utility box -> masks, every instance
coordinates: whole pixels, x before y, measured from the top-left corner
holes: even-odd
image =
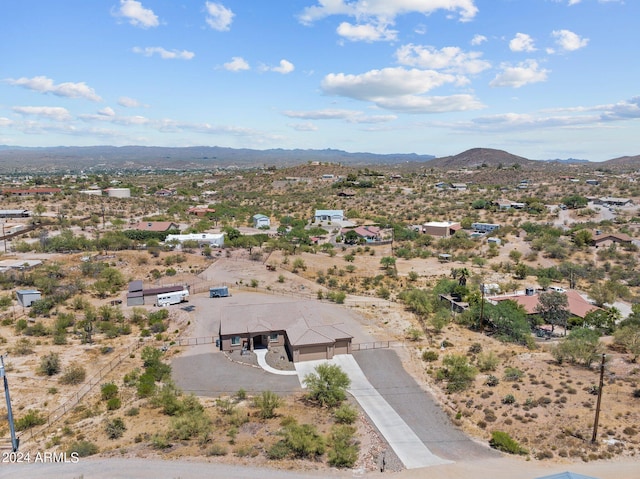
[[[226,297],[230,296],[229,291],[227,286],[221,286],[219,287],[214,287],[210,288],[209,293],[210,291],[210,298],[215,298]]]
[[[37,290],[17,290],[16,295],[18,303],[23,307],[27,307],[31,306],[33,302],[41,300],[41,292]]]

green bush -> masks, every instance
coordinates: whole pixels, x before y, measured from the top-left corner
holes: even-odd
[[[30,410],[23,416],[15,421],[15,429],[18,431],[22,431],[30,428],[36,426],[44,424],[47,422],[47,419],[42,415],[40,411],[34,410]]]
[[[358,458],[359,448],[355,438],[356,429],[352,426],[340,425],[336,425],[332,427],[329,438],[329,442],[328,463],[332,466],[340,468],[349,468],[354,466]]]
[[[263,391],[259,396],[255,397],[253,401],[254,407],[258,408],[258,412],[259,416],[263,419],[267,419],[275,417],[275,409],[281,406],[282,400],[277,394],[271,391]]]
[[[352,382],[347,374],[337,365],[321,364],[315,368],[315,372],[306,375],[303,381],[308,390],[307,397],[323,406],[333,407],[337,406],[346,399],[346,390]]]
[[[41,357],[39,369],[40,373],[48,376],[52,376],[59,373],[61,368],[60,364],[59,355],[53,352],[48,354]]]
[[[426,362],[431,362],[436,361],[439,357],[439,355],[437,351],[429,350],[424,350],[422,354],[422,360]]]
[[[337,423],[342,424],[353,424],[357,420],[358,416],[358,410],[354,407],[346,403],[334,410],[334,417]]]
[[[444,357],[443,362],[443,367],[438,370],[436,379],[448,381],[446,387],[449,392],[456,392],[464,390],[471,386],[477,373],[476,368],[469,364],[467,357],[461,355],[451,354]]]
[[[284,438],[271,448],[269,452],[269,457],[273,459],[291,456],[298,458],[314,458],[323,455],[325,451],[325,443],[324,439],[318,432],[314,425],[307,424],[299,425],[295,420],[288,423],[279,433]]]
[[[105,383],[101,385],[101,394],[102,400],[108,401],[113,398],[117,397],[119,390],[117,385],[113,383]]]
[[[489,443],[492,448],[499,450],[503,452],[511,454],[524,455],[528,454],[528,451],[520,446],[518,442],[511,438],[508,433],[500,431],[492,431],[492,437]]]
[[[73,443],[70,445],[67,451],[68,454],[76,453],[80,457],[87,457],[98,453],[99,449],[97,445],[91,442],[85,440],[81,440]]]
[[[86,376],[86,370],[82,366],[77,363],[73,363],[66,368],[64,373],[60,379],[60,383],[68,385],[76,385],[81,383],[85,380]]]
[[[484,372],[491,371],[495,371],[499,363],[499,359],[495,353],[491,351],[484,353],[480,353],[477,358],[477,366],[480,372]]]
[[[107,400],[107,410],[115,410],[120,408],[121,406],[121,399],[118,397],[114,397]]]
[[[507,381],[517,381],[523,377],[524,373],[520,370],[518,368],[508,367],[504,370],[504,374],[503,379]]]
[[[108,438],[113,440],[122,437],[123,433],[126,431],[126,427],[122,418],[115,418],[110,420],[105,423],[105,432]]]

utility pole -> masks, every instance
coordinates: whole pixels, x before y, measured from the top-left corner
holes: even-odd
[[[601,404],[602,393],[604,380],[605,358],[605,354],[602,354],[602,357],[600,371],[600,376],[595,416],[593,433],[591,441],[592,443],[596,443],[597,439],[597,434]]]
[[[4,361],[4,356],[0,355],[0,375],[3,379],[4,386],[5,396],[7,407],[7,416],[10,429],[11,438],[12,446],[12,452],[18,452],[19,440],[16,436],[9,391],[8,381],[6,375]]]

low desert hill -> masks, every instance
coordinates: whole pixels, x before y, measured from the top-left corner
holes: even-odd
[[[474,148],[452,156],[442,157],[429,161],[429,166],[453,169],[462,168],[473,168],[483,166],[496,167],[500,165],[507,167],[517,164],[521,166],[526,166],[539,165],[540,162],[512,154],[502,150],[486,148]]]

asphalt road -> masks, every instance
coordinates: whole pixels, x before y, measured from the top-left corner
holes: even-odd
[[[483,459],[501,456],[498,452],[472,440],[454,425],[429,393],[423,390],[405,370],[397,354],[390,348],[355,352],[353,355],[370,382],[383,397],[411,428],[429,449],[433,453],[440,457],[454,461],[463,460]]]

